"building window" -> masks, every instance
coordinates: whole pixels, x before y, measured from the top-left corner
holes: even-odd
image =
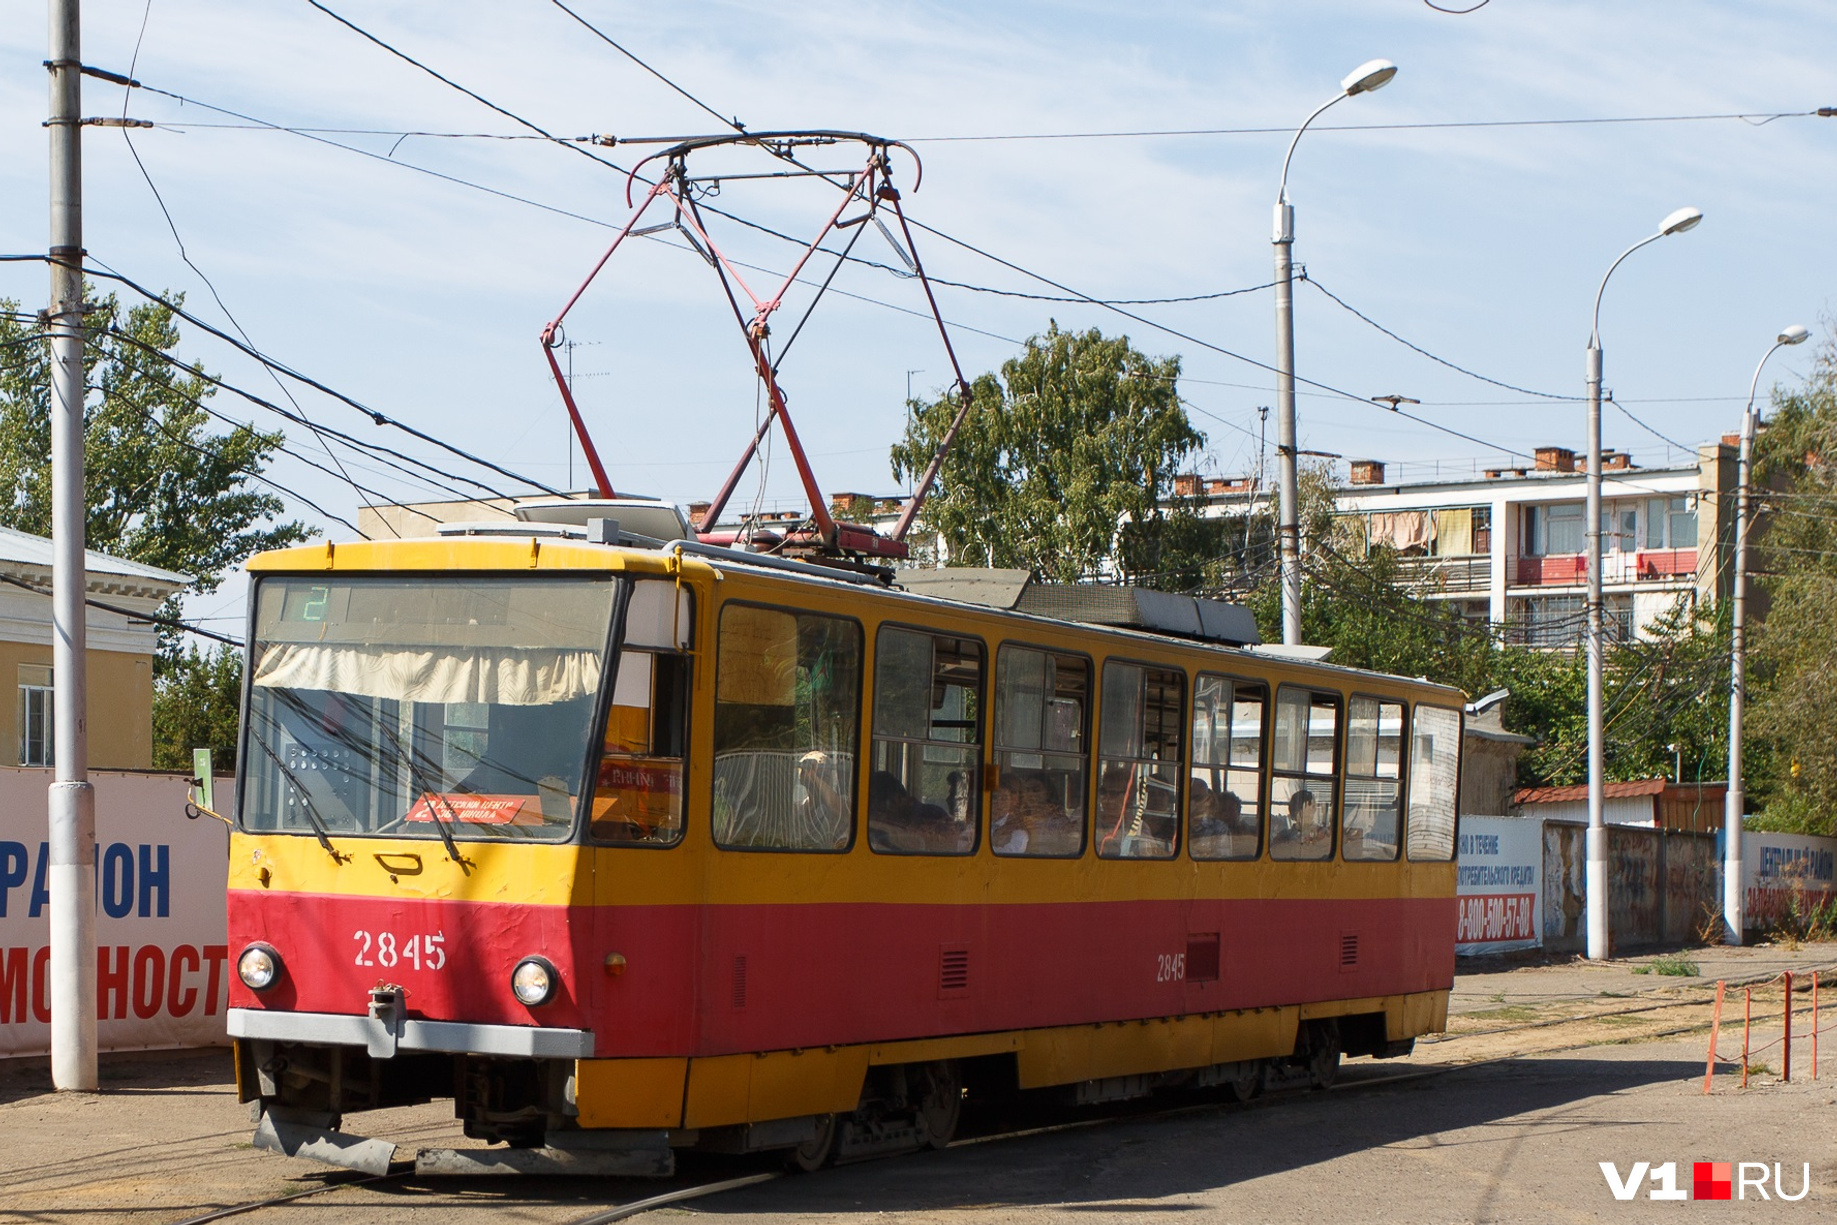
[[[1603,504],[1601,528],[1603,552],[1630,552],[1636,549],[1639,538],[1637,529],[1638,517],[1636,503],[1618,503],[1610,505]]]
[[[1525,507],[1525,553],[1536,556],[1578,554],[1584,551],[1585,508],[1583,503],[1559,503]]]
[[[1650,549],[1688,549],[1697,547],[1697,515],[1688,496],[1649,499],[1646,504],[1647,516],[1646,547]]]
[[[1581,596],[1562,595],[1529,598],[1517,602],[1508,639],[1516,645],[1546,648],[1565,648],[1579,645],[1586,641],[1587,627],[1586,600]],[[1603,634],[1607,641],[1629,641],[1634,637],[1633,610],[1630,596],[1610,595],[1603,598]]]
[[[54,714],[53,673],[51,667],[39,665],[20,665],[18,670],[20,739],[18,761],[21,766],[50,766],[54,764],[53,718]]]

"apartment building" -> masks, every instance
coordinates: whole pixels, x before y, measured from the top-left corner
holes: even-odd
[[[1586,467],[1569,448],[1538,447],[1531,468],[1487,469],[1476,479],[1387,484],[1382,463],[1353,463],[1352,482],[1338,497],[1340,511],[1360,524],[1368,541],[1396,547],[1408,578],[1427,598],[1453,602],[1467,615],[1503,627],[1508,640],[1535,646],[1568,646],[1579,640],[1584,626],[1587,574]],[[1604,451],[1601,525],[1604,614],[1611,635],[1644,636],[1650,624],[1680,603],[1719,598],[1728,590],[1737,472],[1733,438],[1699,448],[1696,463],[1659,468],[1636,468],[1624,452]]]

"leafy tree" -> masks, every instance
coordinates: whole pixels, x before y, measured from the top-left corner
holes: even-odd
[[[1837,740],[1829,731],[1837,722],[1837,570],[1837,347],[1827,340],[1805,385],[1786,394],[1775,393],[1770,423],[1757,442],[1755,482],[1765,530],[1750,538],[1752,566],[1769,605],[1753,636],[1746,762],[1751,802],[1760,814],[1757,824],[1781,830],[1837,834]]]
[[[1126,337],[1107,338],[1097,330],[1064,333],[1054,323],[997,373],[981,375],[972,384],[972,405],[922,514],[923,526],[936,534],[952,564],[1018,567],[1056,581],[1078,581],[1112,567],[1126,573],[1154,573],[1171,477],[1205,441],[1188,421],[1177,394],[1178,358],[1151,359],[1132,347]],[[902,480],[922,474],[959,408],[959,400],[949,395],[931,404],[916,403],[905,438],[891,450],[893,475]]]
[[[123,310],[113,295],[87,296],[97,305],[86,321],[91,335],[85,349],[85,490],[88,547],[191,576],[188,592],[202,594],[218,589],[224,573],[257,551],[300,542],[316,532],[300,522],[278,521],[285,508],[281,498],[252,487],[284,437],[242,425],[211,433],[206,405],[214,389],[199,366],[187,366],[172,355],[180,337],[170,308],[154,302]],[[12,301],[0,299],[0,525],[49,536],[51,524],[49,349]],[[232,651],[182,651],[178,631],[161,626],[155,681],[156,764],[188,769],[190,747],[209,745],[226,761],[232,760],[241,664]],[[161,612],[176,618],[180,600],[174,596]]]
[[[87,544],[97,550],[192,576],[191,592],[205,594],[219,587],[223,573],[257,551],[299,542],[315,533],[300,522],[274,522],[285,509],[281,498],[251,486],[284,438],[243,424],[219,434],[205,431],[210,415],[204,407],[214,389],[198,366],[185,366],[171,355],[180,338],[170,308],[156,302],[123,311],[113,295],[105,295],[87,321],[92,336],[86,348],[85,483]],[[0,525],[49,536],[51,515],[49,351],[18,318],[18,303],[0,299]],[[161,638],[168,657],[176,650],[176,637],[167,631]]]
[[[193,644],[156,674],[153,719],[154,768],[159,769],[190,769],[193,748],[209,748],[213,753],[213,768],[226,773],[235,769],[243,658],[235,648],[224,646],[203,653]]]

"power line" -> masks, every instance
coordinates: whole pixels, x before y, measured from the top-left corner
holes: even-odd
[[[1316,280],[1304,273],[1299,277],[1342,308],[1384,335],[1432,361],[1466,376],[1508,390],[1543,399],[1563,401],[1575,401],[1581,397],[1543,392],[1514,385],[1478,373],[1441,357],[1393,332],[1348,303]]]
[[[331,387],[272,358],[204,321],[163,296],[116,272],[91,270],[93,274],[117,281],[149,300],[159,303],[181,318],[273,370],[325,394],[367,416],[377,425],[392,427],[478,466],[555,496],[565,496],[559,491],[382,413]],[[280,413],[285,411],[244,391],[219,383],[226,389]],[[475,480],[454,475],[498,496],[506,496]],[[429,464],[401,456],[433,471]],[[354,445],[365,446],[346,436]]]
[[[725,117],[677,83],[656,69],[581,16],[559,0],[551,0],[551,3],[594,35],[716,120],[740,132],[746,132],[746,126],[735,117]]]
[[[1822,116],[1829,107],[1802,111],[1561,118],[1545,119],[1473,121],[1439,121],[1379,124],[1313,125],[1310,131],[1363,132],[1585,126],[1739,120],[1758,127],[1782,118]],[[905,137],[906,143],[956,143],[1262,135],[1292,135],[1294,127],[1257,127],[1131,130]]]

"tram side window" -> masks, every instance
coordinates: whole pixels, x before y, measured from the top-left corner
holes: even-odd
[[[1084,852],[1087,782],[1087,722],[1091,665],[1082,657],[1010,645],[998,651],[994,714],[996,785],[991,813],[990,842],[995,855],[1075,858]]]
[[[1341,701],[1340,695],[1284,685],[1277,690],[1271,797],[1270,858],[1280,860],[1325,860],[1333,854],[1333,814],[1337,809],[1338,771],[1338,730]]]
[[[1264,716],[1268,695],[1266,686],[1216,675],[1201,675],[1196,684],[1193,713],[1193,759],[1190,773],[1189,852],[1195,860],[1254,859],[1259,854],[1261,830],[1261,782],[1266,763],[1264,752]]]
[[[875,662],[871,766],[868,782],[868,838],[871,849],[881,853],[948,855],[968,854],[975,850],[980,823],[981,707],[984,650],[980,641],[888,626],[878,632]]]
[[[1345,860],[1392,861],[1399,855],[1399,809],[1406,710],[1401,703],[1354,695],[1349,704],[1347,718],[1347,752],[1342,852]]]
[[[674,846],[683,834],[683,783],[687,736],[688,694],[689,594],[667,581],[647,580],[634,583],[627,607],[623,642],[618,659],[591,809],[591,833],[594,839],[632,845]]]
[[[1104,664],[1099,749],[1100,768],[1096,809],[1098,856],[1108,858],[1168,858],[1174,854],[1180,811],[1179,798],[1186,677],[1181,671],[1109,660]]]
[[[1457,790],[1462,716],[1455,710],[1418,704],[1415,710],[1410,762],[1407,841],[1410,859],[1421,861],[1447,861],[1454,858]]]
[[[733,850],[846,851],[853,840],[858,751],[862,633],[858,624],[845,618],[732,603],[722,610],[718,645],[714,723],[712,832],[717,845]]]

